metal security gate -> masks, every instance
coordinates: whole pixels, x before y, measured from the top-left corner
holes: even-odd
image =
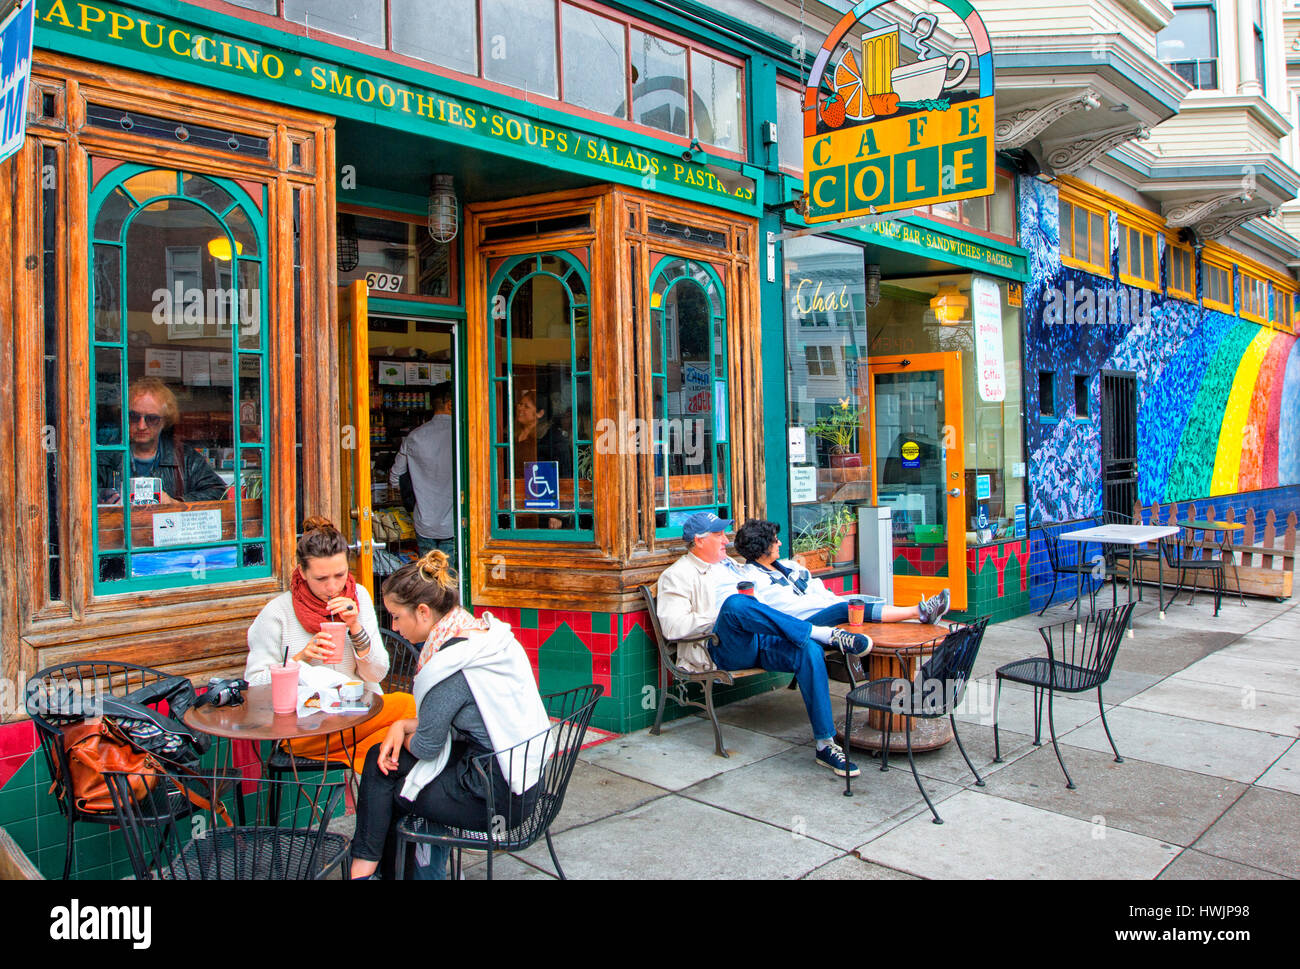
[[[1137,405],[1136,400],[1136,374],[1132,372],[1101,371],[1101,426],[1103,507],[1106,512],[1131,516],[1138,498],[1138,468],[1136,448]]]

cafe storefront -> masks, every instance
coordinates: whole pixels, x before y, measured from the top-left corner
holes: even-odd
[[[115,658],[199,679],[243,670],[248,623],[288,582],[299,523],[312,514],[330,516],[354,541],[354,573],[381,598],[384,575],[416,554],[416,536],[387,477],[403,436],[427,417],[434,387],[454,385],[457,548],[466,603],[514,625],[545,692],[594,681],[606,688],[592,726],[622,732],[652,719],[656,655],[637,590],[681,554],[680,521],[698,508],[735,518],[764,513],[758,241],[765,173],[748,159],[765,156],[749,91],[772,86],[772,67],[726,34],[682,17],[648,19],[652,6],[557,2],[549,22],[512,17],[512,1],[448,4],[440,27],[397,18],[412,5],[390,0],[342,25],[301,24],[277,4],[54,3],[38,3],[26,145],[0,169],[13,202],[1,215],[3,309],[0,448],[15,458],[1,473],[0,660],[9,690],[0,719],[0,805],[25,803],[46,780],[30,724],[20,721],[22,680],[61,661]],[[153,435],[178,470],[139,466],[133,444]],[[29,855],[62,854],[62,830],[22,832]]]

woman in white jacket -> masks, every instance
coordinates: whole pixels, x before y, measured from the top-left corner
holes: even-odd
[[[460,606],[457,581],[444,552],[434,550],[388,577],[382,593],[396,630],[412,642],[424,644],[413,686],[418,715],[391,725],[381,746],[369,750],[362,774],[352,849],[351,878],[369,879],[392,844],[391,828],[404,815],[414,813],[432,823],[484,831],[490,782],[495,813],[511,822],[527,815],[536,796],[542,766],[541,745],[526,758],[500,756],[491,759],[491,778],[486,781],[473,764],[475,757],[509,749],[546,731],[551,726],[526,654],[506,624],[487,614],[477,619]],[[446,850],[437,852],[426,869],[445,877]]]
[[[367,690],[382,696],[381,712],[355,729],[356,744],[349,749],[337,734],[328,739],[329,760],[353,764],[383,739],[390,724],[413,715],[415,707],[411,694],[397,693],[383,695],[379,683],[388,674],[389,658],[381,637],[373,603],[365,587],[357,584],[348,569],[346,538],[328,519],[317,517],[306,520],[296,549],[298,563],[291,576],[290,590],[271,600],[257,616],[247,633],[249,652],[243,677],[252,685],[270,684],[270,667],[292,659],[300,664],[326,665],[346,676],[364,680]],[[320,629],[323,621],[341,621],[348,627],[342,662],[326,664],[332,648],[332,636]],[[296,755],[313,758],[325,756],[326,737],[293,741],[289,746]],[[350,741],[354,732],[348,731],[345,737]]]

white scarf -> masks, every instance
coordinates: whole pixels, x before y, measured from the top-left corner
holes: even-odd
[[[510,627],[486,612],[487,631],[471,633],[465,640],[442,649],[430,656],[414,680],[413,693],[417,709],[430,689],[457,672],[463,672],[495,750],[504,751],[547,730],[551,723],[539,694],[526,653],[513,635]],[[544,743],[530,745],[527,758],[499,756],[498,763],[514,794],[521,795],[537,783],[543,765]],[[400,796],[414,802],[421,789],[441,773],[449,760],[451,741],[450,733],[437,758],[420,761],[408,775]]]

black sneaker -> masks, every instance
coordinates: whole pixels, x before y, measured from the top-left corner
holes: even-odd
[[[858,656],[865,655],[871,651],[873,643],[870,637],[864,634],[853,633],[836,627],[831,634],[831,645],[838,647],[847,655]]]
[[[949,610],[950,604],[950,593],[949,589],[943,589],[939,594],[923,600],[918,605],[919,621],[926,624],[938,623]]]
[[[859,768],[854,764],[847,760],[841,747],[832,741],[824,748],[816,752],[816,762],[830,769],[839,776],[857,777],[860,773]]]

